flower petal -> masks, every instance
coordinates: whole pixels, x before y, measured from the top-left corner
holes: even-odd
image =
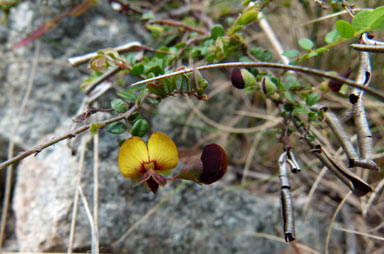
[[[208,144],[204,149],[202,154],[201,159],[203,166],[203,170],[200,176],[199,181],[205,184],[210,184],[219,180],[226,172],[228,164],[227,157],[225,151],[219,145],[215,144]]]
[[[148,162],[149,158],[148,157],[148,150],[146,145],[143,140],[136,136],[135,136],[126,140],[121,147],[119,152],[118,159],[118,164],[121,172],[125,177],[130,178],[134,177],[139,175],[142,168],[143,162]]]
[[[154,132],[151,136],[148,141],[148,145],[149,155],[150,160],[155,162],[157,167],[156,170],[165,170],[172,169],[176,167],[178,163],[178,151],[172,139],[163,133],[159,132]]]

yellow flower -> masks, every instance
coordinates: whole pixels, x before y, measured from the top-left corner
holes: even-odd
[[[148,141],[148,147],[141,138],[134,136],[126,140],[121,147],[118,157],[118,163],[120,170],[124,177],[131,179],[133,183],[138,182],[140,183],[145,182],[146,186],[150,188],[153,193],[155,193],[160,185],[164,186],[167,182],[166,178],[157,173],[160,171],[170,170],[176,168],[178,161],[178,151],[172,139],[163,133],[159,132],[155,132],[150,137]]]

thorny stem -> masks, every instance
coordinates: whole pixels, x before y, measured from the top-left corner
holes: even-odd
[[[143,80],[135,83],[130,86],[135,86],[174,76],[191,72],[195,69],[200,70],[204,70],[221,68],[238,67],[261,67],[288,70],[305,73],[326,78],[335,80],[341,82],[350,86],[364,91],[369,93],[377,98],[382,101],[384,101],[384,94],[376,90],[369,87],[365,87],[358,83],[353,80],[344,78],[337,75],[331,74],[328,72],[301,66],[288,65],[276,63],[262,62],[232,62],[228,63],[224,63],[205,65],[193,68],[187,68],[182,70],[167,74],[161,75],[156,77]]]
[[[91,126],[91,124],[87,124],[75,130],[61,136],[53,139],[50,141],[43,144],[37,146],[30,150],[24,152],[8,160],[1,163],[0,164],[0,170],[4,169],[10,165],[11,165],[33,154],[37,154],[46,148],[55,144],[63,140],[75,137],[75,136],[88,130]],[[119,116],[112,118],[102,122],[95,123],[99,128],[103,128],[107,125],[113,122],[114,122],[127,118],[139,109],[140,105],[136,103],[133,107],[123,114]],[[145,99],[144,97],[141,101],[143,102]]]

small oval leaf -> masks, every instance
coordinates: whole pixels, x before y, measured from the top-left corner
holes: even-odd
[[[121,91],[123,92],[118,92],[117,95],[121,97],[130,101],[135,101],[137,99],[137,95],[134,93],[130,91]]]
[[[355,31],[353,26],[347,22],[343,20],[338,20],[336,23],[336,29],[339,35],[344,38],[347,39],[352,38],[354,35]]]
[[[218,24],[216,25],[214,25],[211,29],[211,38],[215,40],[219,37],[220,37],[224,36],[225,32],[225,31],[222,25]]]
[[[144,119],[138,119],[133,125],[133,126],[131,130],[131,134],[134,136],[143,137],[146,133],[148,129],[148,122]]]
[[[125,102],[123,100],[119,99],[115,99],[111,101],[111,106],[113,110],[119,113],[123,113],[127,111],[127,106]]]
[[[108,123],[107,130],[107,131],[113,134],[120,134],[124,133],[126,129],[126,125],[124,123],[120,122],[114,122],[109,124]]]
[[[313,48],[314,44],[310,39],[306,38],[301,38],[298,42],[299,45],[302,49],[307,50],[311,50]]]

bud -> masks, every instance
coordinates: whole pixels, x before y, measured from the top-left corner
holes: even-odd
[[[261,87],[262,92],[267,96],[269,96],[273,94],[277,91],[277,88],[274,82],[271,81],[269,77],[263,77]]]
[[[227,157],[225,152],[219,145],[215,144],[210,144],[205,147],[201,156],[200,160],[196,160],[191,164],[186,166],[180,171],[179,175],[174,178],[177,179],[181,179],[190,180],[195,182],[199,184],[210,184],[215,182],[222,178],[226,172],[228,164]]]
[[[329,89],[330,89],[335,92],[338,92],[343,84],[342,82],[332,79],[330,79],[328,83],[328,85]],[[350,75],[352,70],[350,66],[347,71],[344,74],[340,75],[340,76],[344,78],[348,78]]]
[[[245,87],[249,87],[256,86],[256,79],[252,73],[245,69],[240,69],[236,67],[232,69],[230,77],[231,81],[233,85],[234,86],[239,89],[244,89]]]

